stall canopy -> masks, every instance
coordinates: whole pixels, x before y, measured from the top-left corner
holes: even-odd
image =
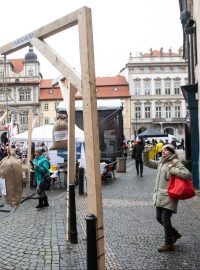
[[[138,133],[138,137],[165,137],[168,135],[166,134],[165,134],[151,128],[148,129],[143,132],[139,134]]]
[[[38,127],[33,129],[32,134],[32,142],[52,142],[52,134],[54,125],[52,124],[48,124],[50,125],[46,125]],[[10,142],[16,142],[14,141],[23,142],[27,142],[28,140],[28,131],[10,137]],[[84,134],[83,130],[82,130],[75,125],[75,141],[78,142],[83,142],[84,140]]]

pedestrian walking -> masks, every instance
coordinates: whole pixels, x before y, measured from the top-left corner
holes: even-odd
[[[47,194],[46,196],[44,183],[45,179],[45,174],[49,174],[50,163],[49,162],[46,156],[43,155],[43,149],[39,148],[35,150],[35,158],[33,162],[33,168],[35,171],[35,179],[37,186],[36,191],[38,195],[39,200],[39,204],[35,207],[38,208],[48,207],[49,206],[48,201]]]
[[[164,230],[165,238],[165,242],[158,249],[159,252],[166,252],[174,250],[174,244],[177,240],[181,238],[181,234],[172,226],[171,220],[172,214],[177,213],[178,200],[172,199],[168,196],[167,190],[170,174],[179,176],[184,179],[188,179],[191,178],[191,174],[184,166],[179,160],[176,152],[173,145],[168,144],[163,146],[162,151],[162,156],[159,161],[155,160],[149,160],[149,155],[148,151],[144,150],[144,162],[145,166],[152,168],[157,169],[157,173],[155,186],[153,200],[156,207],[156,218],[159,223],[163,226]]]
[[[162,150],[163,144],[164,144],[162,140],[158,140],[160,141],[156,144],[156,149],[157,159],[159,159],[162,155]]]
[[[137,139],[137,143],[133,145],[132,155],[135,159],[135,163],[137,174],[138,176],[140,173],[140,177],[143,177],[143,158],[142,154],[144,149],[144,145],[143,141],[139,138]]]
[[[182,137],[181,142],[181,147],[184,151],[185,150],[184,143],[184,139]]]
[[[126,142],[127,141],[124,141],[122,146],[123,148],[123,155],[126,159],[127,158],[128,152],[128,146]]]

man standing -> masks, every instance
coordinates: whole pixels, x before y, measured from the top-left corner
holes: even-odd
[[[133,145],[133,157],[135,158],[135,162],[137,174],[138,176],[140,173],[140,177],[143,177],[143,163],[142,154],[144,149],[144,145],[143,141],[139,138],[137,139],[137,143]]]

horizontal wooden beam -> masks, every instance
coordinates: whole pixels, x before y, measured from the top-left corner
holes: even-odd
[[[67,29],[72,27],[78,24],[78,18],[77,20],[78,14],[80,9],[77,10],[50,23],[34,31],[28,33],[23,36],[20,37],[1,47],[0,48],[0,54],[3,55],[1,54],[7,55],[25,47],[29,45],[31,40],[34,38],[38,38],[42,40],[60,32]],[[85,8],[87,7],[82,7]]]

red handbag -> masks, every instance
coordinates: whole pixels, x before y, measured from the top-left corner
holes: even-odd
[[[179,177],[174,175],[170,175],[170,178],[168,186],[168,195],[173,199],[182,200],[189,199],[195,196],[196,195],[195,190],[193,185],[192,180],[188,179],[183,179]]]

